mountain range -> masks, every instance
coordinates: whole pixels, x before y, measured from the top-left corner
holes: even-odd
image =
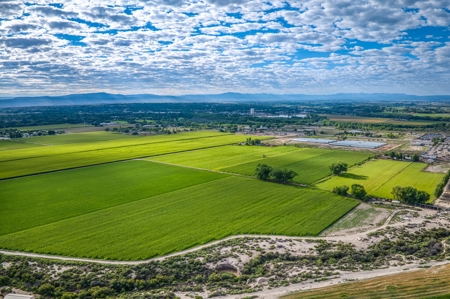
[[[0,98],[0,108],[17,107],[44,106],[79,105],[113,104],[124,103],[171,103],[182,102],[186,103],[193,102],[289,102],[316,101],[420,101],[446,101],[450,100],[450,95],[440,95],[422,96],[403,94],[365,93],[344,93],[325,95],[285,94],[269,94],[265,93],[257,94],[233,93],[211,94],[187,95],[173,96],[169,95],[139,94],[130,95],[103,93],[89,93],[85,94],[72,94],[60,96],[46,96],[24,97]]]

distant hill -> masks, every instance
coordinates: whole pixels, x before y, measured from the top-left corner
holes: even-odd
[[[152,103],[175,102],[277,102],[324,101],[328,100],[339,101],[406,101],[411,100],[416,101],[420,100],[427,101],[446,101],[450,100],[450,95],[434,96],[422,96],[402,94],[387,94],[345,93],[326,95],[285,94],[281,95],[264,93],[258,94],[231,93],[175,96],[164,95],[144,94],[129,95],[102,93],[89,93],[87,94],[73,94],[61,96],[18,97],[6,99],[0,97],[0,108],[15,107],[77,105],[112,104],[121,103]]]

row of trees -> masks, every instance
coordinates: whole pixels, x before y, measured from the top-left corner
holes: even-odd
[[[365,190],[364,186],[357,184],[353,184],[351,187],[351,195],[356,198],[362,200],[366,198],[367,193]],[[344,185],[342,186],[338,186],[334,188],[333,188],[332,192],[342,196],[346,196],[349,195],[348,192],[350,188],[348,186]]]
[[[285,184],[290,181],[292,181],[294,177],[298,175],[295,171],[287,169],[284,169],[274,168],[266,164],[258,164],[258,165],[255,171],[255,175],[258,179],[266,181],[266,180],[271,179]]]
[[[395,151],[390,151],[392,152],[386,153],[383,155],[388,156],[392,159],[402,160],[406,158],[407,156],[400,152],[396,153]],[[415,162],[419,162],[420,158],[418,154],[413,154],[411,157],[412,161]]]
[[[434,194],[436,197],[437,198],[441,196],[444,190],[444,189],[448,182],[450,178],[450,171],[448,171],[446,175],[445,175],[443,179],[437,186],[435,190]]]
[[[426,202],[430,199],[430,194],[424,191],[418,190],[415,188],[409,186],[405,187],[395,186],[397,187],[394,187],[391,193],[392,194],[394,199],[405,203],[412,204],[422,204]]]

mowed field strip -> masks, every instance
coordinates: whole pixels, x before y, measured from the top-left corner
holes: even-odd
[[[97,132],[86,132],[71,134],[65,134],[50,136],[42,136],[26,138],[21,139],[25,142],[51,145],[75,144],[79,144],[97,142],[113,140],[128,139],[133,139],[138,140],[141,138],[149,138],[145,136],[139,136],[120,133],[116,133],[103,131],[99,131]]]
[[[339,298],[360,299],[358,298],[374,299],[397,298],[422,299],[427,299],[450,298],[450,281],[448,278],[450,274],[450,265],[432,267],[429,269],[418,270],[365,280],[349,283],[344,283],[315,290],[301,292],[289,295],[282,296],[283,299],[320,299],[325,298],[330,299]],[[438,295],[447,295],[441,297]]]
[[[385,198],[392,198],[391,192],[393,187],[398,186],[404,187],[409,186],[428,192],[431,196],[431,199],[434,199],[434,191],[437,185],[442,179],[445,174],[439,173],[433,173],[421,171],[428,165],[423,163],[404,162],[388,160],[374,160],[366,163],[360,166],[353,167],[346,173],[331,178],[316,185],[324,190],[331,190],[337,186],[346,185],[350,187],[353,184],[360,184],[364,186],[368,194]]]
[[[30,143],[25,142],[22,140],[0,140],[0,151],[6,151],[22,149],[33,148],[42,146],[43,145]]]
[[[143,161],[122,162],[2,181],[0,185],[2,204],[0,214],[3,224],[0,233],[0,247],[6,249],[69,256],[121,260],[138,260],[178,251],[236,234],[270,234],[300,236],[317,235],[357,205],[357,201],[322,191],[270,183],[251,179]]]
[[[114,140],[77,145],[70,144],[21,150],[4,151],[0,156],[0,179],[11,178],[34,174],[105,163],[152,156],[170,153],[187,151],[202,148],[221,146],[245,141],[245,136],[239,135],[224,134],[209,132],[213,136],[207,136],[208,132],[198,133],[188,134],[180,134],[174,137],[160,136],[132,139],[124,139]]]
[[[353,165],[366,159],[374,155],[372,153],[340,150],[335,150],[312,148],[299,148],[288,146],[269,147],[247,146],[224,146],[224,147],[199,150],[176,154],[173,154],[148,158],[148,160],[184,166],[216,170],[250,176],[253,176],[256,168],[258,164],[266,164],[278,168],[286,168],[291,169],[297,172],[298,176],[294,178],[294,182],[309,184],[332,174],[328,167],[333,163],[341,161]]]

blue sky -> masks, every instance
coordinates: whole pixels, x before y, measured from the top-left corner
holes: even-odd
[[[88,92],[182,94],[235,92],[252,93],[294,93],[317,94],[366,92],[371,93],[450,94],[450,1],[380,0],[357,1],[323,0],[287,1],[251,0],[119,0],[11,1],[0,1],[0,96],[19,95],[52,95]]]

